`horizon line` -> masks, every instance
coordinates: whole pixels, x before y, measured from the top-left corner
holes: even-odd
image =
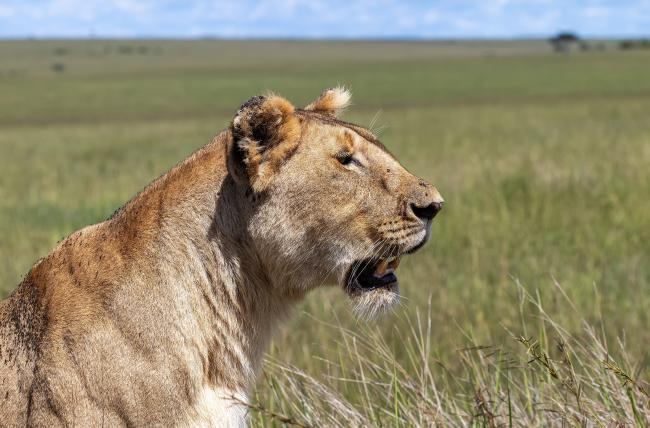
[[[482,36],[374,36],[370,35],[366,36],[230,36],[208,35],[180,36],[148,35],[120,36],[116,35],[98,35],[76,36],[54,35],[0,35],[0,41],[77,41],[102,40],[109,41],[132,40],[194,41],[207,41],[211,40],[218,41],[414,41],[430,42],[435,41],[447,42],[460,41],[545,41],[561,33],[573,33],[583,40],[606,41],[616,41],[634,39],[648,39],[650,35],[583,35],[576,31],[566,30],[561,30],[547,35]]]

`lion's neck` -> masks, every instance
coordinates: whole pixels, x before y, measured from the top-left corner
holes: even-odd
[[[233,234],[236,229],[213,224],[211,236],[207,245],[208,250],[201,259],[195,261],[197,274],[192,278],[197,291],[200,295],[203,314],[209,321],[204,330],[210,364],[208,375],[209,380],[219,386],[235,389],[239,391],[248,391],[254,382],[260,367],[263,355],[276,328],[289,313],[292,302],[287,301],[284,296],[277,296],[264,268],[260,263],[254,251],[238,240],[245,232]]]
[[[260,368],[262,359],[276,328],[288,315],[293,302],[288,300],[286,296],[277,294],[278,290],[272,283],[268,270],[263,265],[248,233],[247,227],[251,204],[246,198],[243,189],[228,176],[222,181],[217,201],[210,219],[206,243],[207,255],[200,263],[206,274],[195,277],[196,285],[204,299],[204,309],[213,323],[205,331],[210,340],[209,355],[211,366],[208,374],[212,382],[225,387],[235,387],[239,390],[248,391],[253,385]]]
[[[159,235],[147,237],[159,263],[156,270],[160,283],[171,290],[168,295],[177,300],[160,303],[165,311],[172,311],[181,336],[191,338],[197,345],[192,356],[185,358],[190,365],[199,366],[203,379],[197,381],[213,387],[242,392],[250,391],[260,367],[262,358],[275,328],[289,314],[291,303],[283,296],[276,296],[268,274],[247,237],[247,218],[250,209],[241,188],[228,176],[222,141],[217,141],[203,149],[156,182],[137,200],[127,206],[121,217],[128,218],[132,212],[138,214],[139,230],[148,230],[154,222],[161,227]]]

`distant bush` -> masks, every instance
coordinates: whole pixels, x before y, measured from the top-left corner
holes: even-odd
[[[64,63],[56,62],[51,65],[51,69],[55,72],[57,73],[61,73],[65,72],[66,66]]]
[[[122,54],[131,54],[134,50],[132,46],[126,45],[120,45],[118,48],[118,52]]]
[[[56,47],[53,52],[54,52],[54,55],[58,56],[62,56],[67,54],[68,53],[68,49],[64,47]]]
[[[650,49],[650,40],[646,39],[627,39],[629,40],[624,40],[619,43],[619,47],[621,50],[642,49]]]

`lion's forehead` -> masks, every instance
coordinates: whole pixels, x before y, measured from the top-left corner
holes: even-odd
[[[308,130],[302,134],[306,137],[303,142],[308,144],[314,139],[335,144],[338,149],[345,150],[354,151],[358,150],[380,156],[373,156],[390,163],[400,164],[395,157],[377,137],[368,129],[356,124],[329,117],[325,117],[315,114],[308,114],[309,120],[305,121],[304,125]]]

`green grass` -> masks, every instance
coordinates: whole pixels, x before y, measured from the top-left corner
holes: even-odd
[[[537,305],[577,343],[594,341],[583,325],[595,325],[599,339],[612,345],[621,337],[639,377],[648,378],[650,331],[650,103],[649,52],[591,52],[555,55],[541,42],[208,42],[145,41],[46,41],[0,42],[0,296],[8,295],[31,265],[61,238],[84,225],[100,221],[157,176],[207,141],[228,123],[239,105],[251,96],[271,89],[303,105],[335,83],[349,84],[355,96],[347,119],[368,125],[378,113],[381,138],[406,167],[436,184],[448,203],[434,224],[434,240],[421,252],[404,260],[399,272],[405,301],[395,312],[369,327],[351,317],[345,296],[338,289],[323,290],[312,294],[273,343],[270,358],[294,365],[368,411],[371,394],[327,379],[332,360],[344,366],[357,362],[338,330],[323,323],[334,323],[369,335],[380,332],[390,358],[415,376],[414,354],[405,348],[405,331],[417,312],[426,313],[432,327],[425,335],[431,347],[418,363],[432,366],[433,377],[484,375],[494,390],[500,377],[485,374],[459,356],[458,349],[479,344],[522,351],[512,335],[532,336],[552,347],[559,333],[544,327]],[[258,396],[266,409],[291,410],[271,383],[261,380]],[[390,425],[382,412],[372,423],[395,427],[407,420],[395,414]],[[408,393],[393,396],[392,411],[407,401]],[[447,395],[464,389],[449,382]],[[53,63],[64,63],[64,72],[54,72]],[[624,354],[617,346],[610,346],[615,358]],[[561,283],[570,305],[553,282]],[[470,410],[478,398],[469,393]],[[524,290],[535,299],[520,299]],[[382,359],[364,355],[370,363]]]

